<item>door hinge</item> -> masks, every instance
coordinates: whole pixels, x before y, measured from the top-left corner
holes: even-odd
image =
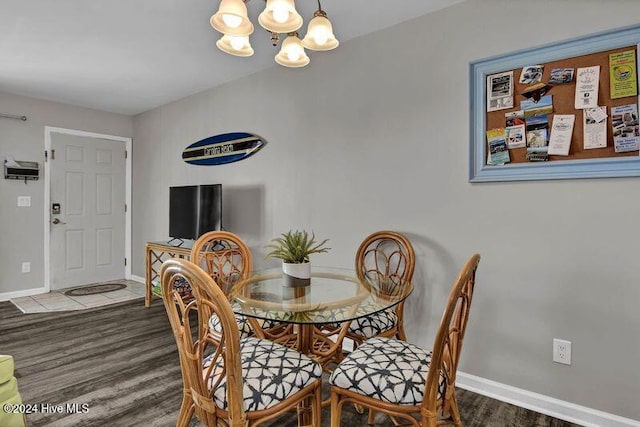
[[[124,262],[125,267],[127,264],[127,260],[125,257]]]
[[[47,162],[49,158],[49,153],[46,149],[44,153],[45,161],[46,162]],[[51,160],[54,160],[55,158],[55,149],[51,149]]]
[[[124,209],[125,214],[127,211],[127,205],[125,202]]]
[[[129,158],[128,157],[128,152],[129,151],[125,150],[125,159]]]

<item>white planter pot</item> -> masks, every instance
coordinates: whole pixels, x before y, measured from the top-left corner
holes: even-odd
[[[286,263],[282,262],[283,276],[283,281],[285,286],[294,287],[306,286],[310,285],[311,269],[310,263]]]

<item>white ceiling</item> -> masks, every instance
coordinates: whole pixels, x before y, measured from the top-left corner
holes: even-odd
[[[271,46],[268,33],[257,24],[257,16],[265,5],[262,0],[248,2],[249,16],[257,29],[250,38],[256,54],[249,58],[237,58],[223,53],[214,46],[219,34],[209,26],[209,18],[217,9],[219,0],[0,0],[0,91],[125,114],[136,114],[272,66],[279,66],[272,60],[278,50]],[[322,6],[333,24],[335,34],[341,42],[381,29],[456,3],[463,0],[322,0]],[[305,19],[304,30],[317,5],[316,0],[296,0],[297,9]],[[332,52],[310,54],[313,67],[313,55],[326,55]]]

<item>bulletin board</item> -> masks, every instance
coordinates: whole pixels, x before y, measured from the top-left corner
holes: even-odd
[[[623,177],[640,176],[640,160],[639,151],[615,152],[611,122],[611,107],[638,104],[638,95],[612,99],[610,95],[609,54],[633,50],[636,57],[636,79],[638,69],[638,44],[640,40],[640,26],[633,26],[558,43],[529,50],[508,54],[471,63],[471,119],[470,182],[558,179],[606,177]],[[553,112],[548,116],[550,128],[555,114],[573,114],[575,118],[568,156],[549,155],[546,162],[533,162],[526,159],[527,148],[509,148],[510,162],[503,165],[487,165],[487,129],[505,128],[505,114],[520,109],[520,101],[527,99],[521,94],[529,85],[519,83],[523,67],[543,64],[542,82],[548,82],[552,68],[574,68],[574,79],[568,83],[549,86],[545,95],[553,95]],[[600,66],[597,106],[606,106],[607,118],[607,140],[606,147],[594,149],[583,149],[583,110],[574,108],[577,68]],[[487,76],[513,71],[513,107],[494,111],[487,111]]]

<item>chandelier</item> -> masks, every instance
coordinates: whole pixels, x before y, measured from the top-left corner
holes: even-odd
[[[281,34],[286,34],[286,38],[282,41],[280,52],[275,56],[275,60],[278,64],[288,67],[304,67],[310,62],[304,48],[316,51],[324,51],[336,48],[339,44],[333,33],[332,26],[318,0],[318,9],[309,23],[305,37],[300,39],[297,31],[303,26],[303,18],[295,9],[294,0],[266,0],[265,10],[258,16],[258,23],[266,30],[271,33],[271,41],[276,47]],[[253,55],[254,51],[249,42],[249,35],[253,33],[254,27],[248,18],[246,3],[250,0],[221,0],[218,11],[211,17],[210,21],[213,28],[224,35],[215,43],[219,49],[231,55],[245,57]]]

